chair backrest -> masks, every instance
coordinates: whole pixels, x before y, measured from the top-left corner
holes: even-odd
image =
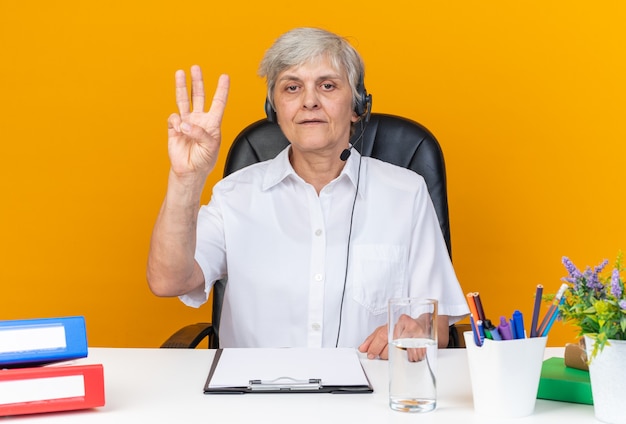
[[[439,220],[440,225],[450,256],[451,250],[446,175],[443,153],[438,142],[431,132],[419,123],[406,118],[388,114],[372,113],[368,124],[365,129],[362,140],[354,146],[361,154],[413,170],[424,177]],[[278,125],[263,119],[253,123],[241,131],[232,144],[226,159],[224,177],[246,166],[273,158],[289,144]],[[217,335],[226,281],[218,281],[213,290],[213,307],[212,322]],[[357,123],[357,132],[361,133]]]

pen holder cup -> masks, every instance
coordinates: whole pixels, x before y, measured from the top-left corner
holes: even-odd
[[[498,341],[486,339],[481,347],[476,346],[472,332],[464,332],[466,345],[473,396],[474,409],[477,413],[502,418],[516,418],[531,415],[534,411],[547,337],[540,337]]]

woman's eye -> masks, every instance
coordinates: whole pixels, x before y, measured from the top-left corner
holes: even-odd
[[[326,84],[322,84],[323,89],[328,90],[332,90],[330,89],[334,88],[334,85],[330,83],[324,83]]]
[[[287,86],[286,89],[287,91],[292,92],[296,91],[298,87],[295,85],[290,85],[292,86]]]

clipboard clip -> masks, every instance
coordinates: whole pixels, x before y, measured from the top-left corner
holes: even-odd
[[[322,386],[321,379],[312,379],[300,380],[289,377],[279,377],[272,380],[249,380],[248,388],[252,391],[286,391],[309,390],[320,390]]]

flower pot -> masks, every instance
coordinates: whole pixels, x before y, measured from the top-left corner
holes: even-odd
[[[610,347],[608,345],[591,360],[589,368],[595,418],[603,422],[613,424],[626,424],[626,414],[624,410],[624,401],[626,397],[626,354],[626,340],[610,340]],[[595,339],[585,336],[585,341],[588,358],[590,358]]]

